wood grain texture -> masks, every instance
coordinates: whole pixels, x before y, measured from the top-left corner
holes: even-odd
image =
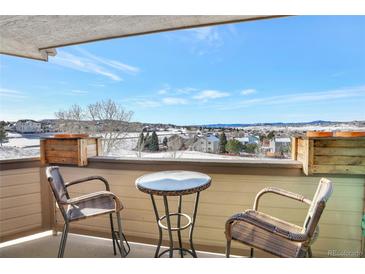
[[[297,151],[293,155],[294,159],[303,162],[303,171],[305,175],[318,174],[344,174],[365,175],[365,138],[361,137],[357,138],[343,138],[336,137],[332,138],[296,138],[292,144],[292,149]]]

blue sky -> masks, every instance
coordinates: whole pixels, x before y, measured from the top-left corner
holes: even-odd
[[[170,32],[103,41],[58,49],[57,57],[50,57],[49,63],[1,55],[0,120],[35,119],[54,118],[54,112],[77,103],[85,106],[96,101],[110,98],[122,104],[126,109],[134,111],[133,121],[182,124],[284,122],[323,120],[365,120],[365,16],[298,16]]]

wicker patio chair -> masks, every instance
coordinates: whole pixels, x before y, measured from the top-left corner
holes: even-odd
[[[116,246],[118,247],[121,257],[126,257],[130,250],[130,247],[122,231],[120,212],[123,208],[123,207],[118,197],[113,194],[110,190],[109,184],[105,178],[98,176],[93,176],[65,183],[57,166],[51,166],[46,168],[46,174],[57,204],[65,222],[59,248],[58,257],[63,257],[65,247],[70,223],[83,219],[105,214],[109,214],[114,255],[116,255]],[[106,191],[100,191],[73,198],[69,197],[68,188],[74,185],[95,180],[100,181],[105,184]],[[116,213],[118,230],[114,230],[113,218],[112,213]]]
[[[253,247],[280,257],[312,257],[311,245],[317,238],[319,229],[318,223],[327,201],[332,193],[332,184],[330,180],[322,178],[319,183],[317,190],[312,201],[301,195],[277,188],[269,187],[262,190],[257,194],[254,203],[253,210],[247,210],[242,213],[235,214],[227,220],[225,232],[227,241],[226,257],[230,257],[231,239],[250,246],[250,257],[253,257]],[[266,193],[273,193],[308,204],[310,207],[303,227],[292,224],[258,211],[258,207],[259,199]]]

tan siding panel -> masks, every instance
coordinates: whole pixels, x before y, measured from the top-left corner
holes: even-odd
[[[35,183],[29,184],[19,185],[4,187],[0,188],[0,199],[3,198],[21,196],[19,195],[24,195],[32,193],[39,193],[40,191],[40,183],[38,182],[39,183]]]
[[[15,234],[32,230],[36,228],[40,228],[42,224],[42,216],[40,186],[40,181],[39,168],[25,168],[23,169],[17,169],[1,171],[0,174],[0,238],[7,237]]]
[[[36,203],[34,204],[30,204],[23,206],[16,207],[12,208],[2,209],[0,213],[0,221],[16,218],[21,218],[28,215],[33,214],[39,213],[41,212],[41,208],[40,203]]]
[[[41,218],[42,218],[40,213],[36,213],[38,214],[33,214],[25,216],[19,218],[4,220],[5,221],[0,221],[0,235],[5,234],[3,235],[12,233],[12,230],[17,229],[24,227],[24,230],[26,230],[28,226],[41,226]]]
[[[306,195],[310,199],[315,191],[320,178],[315,176],[303,177],[215,174],[211,174],[213,182],[210,188],[202,193],[198,211],[194,242],[198,244],[224,247],[225,243],[224,232],[224,222],[231,215],[252,207],[255,195],[261,189],[268,186],[275,186]],[[320,222],[320,236],[313,249],[315,255],[326,256],[327,250],[343,247],[357,250],[361,243],[361,231],[359,225],[363,211],[364,187],[365,179],[358,177],[348,177],[344,176],[330,178],[334,183],[334,192]],[[106,178],[110,183],[111,189],[121,198],[125,208],[122,212],[122,216],[126,233],[131,236],[157,239],[157,226],[155,222],[152,206],[149,196],[138,191],[134,184],[135,180],[147,172],[141,171],[111,170],[62,167],[67,181],[92,175],[100,175]],[[262,198],[260,205],[262,211],[296,224],[302,225],[308,209],[306,205],[294,201],[268,194]],[[108,216],[101,216],[93,219],[86,220],[72,224],[76,228],[109,233],[109,225]],[[102,183],[93,182],[72,187],[71,193],[72,197],[105,188]],[[183,196],[183,211],[191,215],[193,205],[194,196]],[[163,215],[163,207],[161,197],[156,197],[157,205],[161,215]],[[172,211],[177,207],[177,199],[172,197],[169,201]],[[58,214],[59,223],[62,224],[62,217]],[[184,233],[184,242],[187,239]],[[167,236],[165,232],[165,240]]]

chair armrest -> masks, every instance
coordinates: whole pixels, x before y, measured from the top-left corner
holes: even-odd
[[[87,182],[89,181],[98,180],[103,182],[107,191],[110,191],[110,187],[108,181],[104,178],[100,176],[91,176],[89,177],[83,178],[66,183],[65,186],[67,189],[70,186],[81,183]]]
[[[260,192],[259,191],[255,198],[253,209],[256,210],[258,209],[258,205],[260,197],[267,193],[273,193],[282,196],[298,201],[305,203],[309,205],[310,205],[312,201],[306,198],[302,195],[298,194],[282,189],[274,187],[263,188]]]
[[[71,205],[76,205],[81,202],[83,202],[100,197],[108,197],[108,196],[114,199],[116,206],[116,210],[118,211],[124,208],[119,198],[113,193],[109,191],[99,191],[97,192],[96,192],[88,194],[73,198],[68,199],[66,204]]]
[[[239,221],[243,221],[274,234],[279,236],[288,240],[299,242],[304,242],[308,239],[308,235],[305,233],[294,233],[289,231],[282,228],[280,228],[270,223],[250,217],[249,215],[245,215],[244,213],[239,213],[230,217],[226,222],[226,229],[225,231],[227,239],[231,239],[231,226],[233,222]]]

